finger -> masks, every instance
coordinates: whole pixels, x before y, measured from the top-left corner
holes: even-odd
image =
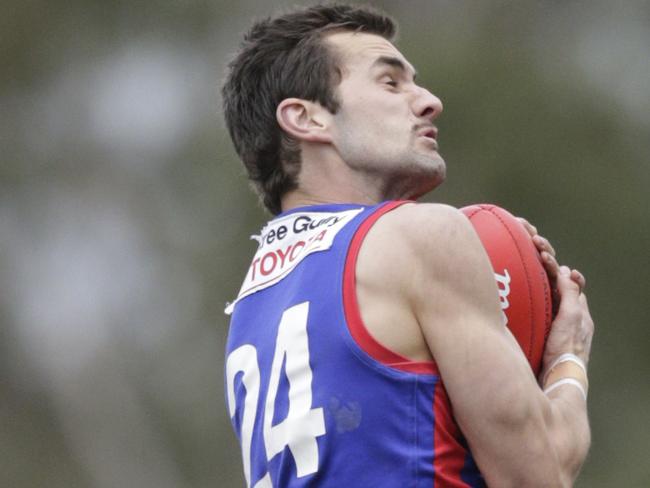
[[[589,335],[593,335],[594,329],[594,322],[589,309],[586,296],[584,293],[581,293],[579,297],[579,303],[582,311],[584,332]]]
[[[574,268],[571,272],[570,276],[572,280],[578,284],[581,290],[585,290],[584,289],[586,285],[586,279],[582,273],[575,269]]]
[[[543,264],[546,271],[552,284],[557,280],[557,276],[560,272],[560,267],[557,261],[554,256],[550,253],[546,251],[542,251],[541,254]]]
[[[517,217],[517,218],[521,223],[530,235],[531,237],[537,235],[537,231],[536,227],[529,223],[526,219],[521,217]]]
[[[578,283],[571,279],[571,270],[566,266],[561,266],[557,276],[556,285],[561,298],[560,310],[566,306],[575,306],[580,307],[579,303],[581,292]]]
[[[548,240],[544,237],[538,234],[533,236],[532,240],[539,252],[545,251],[548,252],[554,256],[557,255],[553,247]]]
[[[579,296],[579,302],[582,308],[584,315],[590,320],[592,320],[590,312],[586,295],[582,292]]]
[[[560,320],[564,323],[581,323],[582,319],[582,308],[579,299],[580,294],[579,287],[570,277],[570,271],[567,267],[562,266],[557,278],[557,301],[555,305],[557,307],[554,320]]]
[[[579,300],[582,306],[586,308],[588,308],[588,301],[586,295],[587,294],[581,293],[579,297]]]
[[[550,282],[551,288],[551,294],[552,314],[553,318],[557,315],[561,299],[561,295],[557,287],[557,279],[560,272],[560,267],[555,258],[549,253],[545,251],[541,253],[542,261]]]

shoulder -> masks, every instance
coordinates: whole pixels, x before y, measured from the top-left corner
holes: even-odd
[[[459,210],[449,205],[433,203],[407,203],[396,208],[392,211],[385,214],[378,222],[378,228],[384,227],[386,231],[391,231],[397,233],[413,245],[419,245],[425,239],[444,240],[454,233],[460,232],[471,233],[472,227],[465,215]]]
[[[433,353],[427,345],[423,332],[424,318],[435,317],[426,323],[434,327],[443,322],[439,319],[455,313],[445,310],[455,304],[461,306],[454,291],[460,288],[454,281],[468,279],[469,274],[458,271],[451,261],[466,265],[468,261],[454,257],[464,254],[458,247],[466,244],[468,234],[471,240],[473,230],[466,217],[453,207],[444,205],[407,203],[397,207],[389,206],[381,207],[372,219],[370,229],[363,235],[355,265],[355,289],[361,316],[370,334],[384,346],[405,357],[419,361],[430,361]]]
[[[412,203],[400,206],[380,218],[367,235],[361,250],[366,269],[372,272],[375,279],[383,278],[388,285],[403,291],[405,297],[415,309],[428,308],[435,305],[431,300],[431,296],[445,297],[446,305],[437,300],[439,312],[453,304],[460,306],[471,300],[477,305],[482,303],[491,308],[497,293],[489,258],[470,222],[462,212],[448,205]],[[451,308],[448,313],[455,313]]]
[[[449,205],[429,203],[411,203],[402,205],[382,216],[368,233],[366,244],[377,252],[401,256],[400,263],[411,262],[415,265],[463,263],[472,255],[479,255],[483,257],[485,253],[475,232],[469,221],[461,211]]]

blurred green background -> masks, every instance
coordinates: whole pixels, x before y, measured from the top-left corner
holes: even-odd
[[[248,239],[268,217],[252,195],[224,128],[218,91],[227,61],[251,20],[301,2],[225,1],[6,1],[0,9],[0,140],[0,487],[243,487],[239,448],[229,424],[223,393],[223,355],[227,326],[224,304],[235,296],[256,244]],[[584,270],[597,331],[592,354],[590,399],[593,447],[577,487],[650,487],[649,276],[650,228],[648,189],[650,181],[650,3],[639,1],[374,1],[401,23],[399,46],[420,72],[420,82],[444,100],[445,112],[439,121],[441,150],[448,163],[448,181],[427,199],[459,206],[479,202],[495,202],[532,221],[554,244],[562,261]]]

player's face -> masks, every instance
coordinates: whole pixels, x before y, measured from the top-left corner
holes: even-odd
[[[342,105],[334,117],[333,137],[335,147],[341,157],[350,167],[378,178],[379,184],[385,186],[383,193],[388,197],[417,197],[434,188],[445,179],[445,162],[438,152],[437,129],[434,125],[434,121],[442,111],[442,103],[437,97],[415,83],[415,70],[400,52],[388,41],[380,36],[364,33],[340,32],[331,35],[327,38],[339,55],[342,80],[335,92]]]

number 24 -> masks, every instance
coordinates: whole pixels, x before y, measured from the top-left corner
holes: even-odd
[[[309,302],[304,302],[285,310],[280,321],[264,410],[263,433],[267,462],[288,446],[296,464],[298,478],[318,472],[318,447],[316,438],[325,434],[323,408],[312,409],[312,371],[310,366],[307,330],[307,320],[309,309]],[[251,486],[251,444],[260,388],[260,373],[256,347],[246,343],[230,353],[226,362],[227,391],[229,411],[231,418],[236,414],[236,406],[234,378],[237,374],[243,372],[242,382],[246,390],[241,428],[241,444],[245,476],[248,488]],[[275,426],[272,423],[281,370],[286,355],[286,374],[289,384],[289,407],[287,417]],[[272,484],[268,471],[254,486],[254,488],[271,488]]]

